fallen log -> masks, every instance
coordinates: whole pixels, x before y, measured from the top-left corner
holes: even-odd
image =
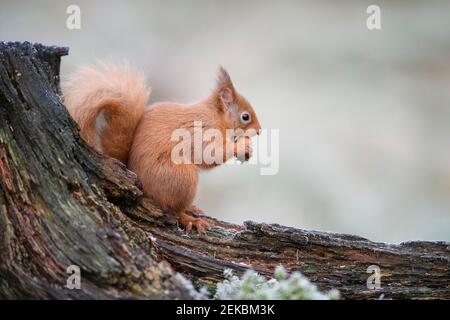
[[[198,286],[208,286],[213,292],[215,284],[223,279],[223,271],[230,268],[239,274],[251,268],[269,277],[277,265],[282,264],[289,271],[301,271],[322,289],[337,288],[345,299],[376,299],[382,295],[387,299],[450,299],[450,242],[416,241],[393,245],[373,242],[357,236],[304,230],[277,225],[251,222],[235,225],[208,217],[216,225],[204,235],[188,234],[178,226],[176,217],[172,213],[163,212],[141,193],[139,179],[120,162],[97,153],[80,138],[77,127],[61,101],[59,83],[60,58],[68,53],[68,48],[26,43],[0,43],[0,298],[51,298],[68,299],[117,298],[190,299],[199,297],[175,274],[180,271]],[[69,289],[67,268],[72,265],[79,266],[82,279],[81,289]],[[375,264],[380,270],[380,288],[367,289],[367,268]]]

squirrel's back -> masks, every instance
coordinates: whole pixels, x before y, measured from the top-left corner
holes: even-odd
[[[112,64],[100,63],[98,67],[82,67],[63,83],[63,96],[65,105],[71,115],[80,127],[80,135],[87,143],[100,152],[115,158],[126,164],[135,130],[141,118],[148,101],[150,90],[147,86],[143,77],[132,72],[128,66],[119,68]]]

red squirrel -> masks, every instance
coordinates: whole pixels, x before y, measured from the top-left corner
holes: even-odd
[[[144,194],[152,200],[164,210],[176,213],[181,224],[190,232],[194,227],[199,233],[203,233],[211,224],[204,219],[186,214],[186,210],[192,209],[197,187],[199,169],[209,169],[234,157],[247,161],[251,155],[250,135],[230,136],[218,144],[230,143],[231,148],[226,148],[221,145],[217,148],[223,161],[219,163],[202,162],[177,164],[172,161],[171,152],[176,142],[172,141],[172,133],[177,129],[187,129],[192,135],[194,128],[194,121],[201,121],[202,129],[215,129],[220,131],[223,137],[227,137],[226,130],[238,129],[259,134],[261,128],[257,117],[250,103],[236,91],[227,71],[220,66],[216,87],[205,100],[190,104],[184,104],[169,102],[160,102],[147,106],[150,91],[143,77],[134,73],[128,66],[120,68],[112,64],[101,63],[99,67],[83,67],[68,78],[63,85],[63,100],[70,114],[79,125],[81,137],[96,150],[121,161],[141,179]],[[244,158],[239,156],[244,149]]]

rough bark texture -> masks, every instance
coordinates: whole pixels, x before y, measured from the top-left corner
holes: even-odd
[[[344,298],[377,298],[382,294],[387,298],[450,298],[450,244],[446,242],[417,241],[393,245],[372,242],[357,236],[302,230],[282,226],[246,222],[243,226],[230,224],[210,218],[217,225],[204,235],[187,234],[178,227],[176,217],[169,213],[164,213],[141,194],[137,177],[119,162],[96,153],[80,139],[77,127],[60,101],[59,82],[60,57],[68,53],[68,49],[23,43],[0,43],[0,298],[194,298],[193,294],[175,274],[174,270],[189,276],[197,284],[211,287],[222,278],[223,269],[229,268],[241,273],[250,267],[269,277],[276,265],[283,264],[289,271],[300,270],[322,289],[338,288]],[[69,265],[79,265],[82,271],[82,290],[70,290],[65,287],[68,276],[66,270]],[[381,290],[368,290],[366,268],[374,263],[381,268]]]

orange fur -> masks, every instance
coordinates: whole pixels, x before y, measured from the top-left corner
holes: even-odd
[[[144,105],[150,93],[140,78],[134,78],[128,69],[121,71],[108,64],[101,70],[86,67],[69,80],[69,85],[65,87],[65,101],[70,113],[80,126],[82,137],[98,150],[125,162],[128,157],[128,167],[138,175],[142,183],[144,193],[163,209],[176,212],[188,231],[193,226],[202,232],[209,224],[200,218],[191,218],[184,213],[191,207],[196,193],[198,181],[198,169],[208,169],[218,165],[205,163],[193,164],[175,164],[171,159],[172,149],[177,142],[171,140],[173,130],[184,128],[193,133],[194,120],[202,120],[203,130],[211,128],[220,130],[225,138],[225,130],[240,128],[244,130],[253,129],[259,133],[261,128],[253,108],[235,89],[228,74],[223,68],[219,69],[217,87],[206,99],[194,104],[181,104],[168,102],[156,103],[144,110]],[[233,141],[232,153],[227,153],[224,147],[222,156],[224,161],[236,155],[237,150],[244,145],[248,149],[248,138]],[[98,125],[98,118],[102,110],[106,110],[106,125],[101,129]],[[244,124],[239,119],[244,111],[251,115],[252,122]]]
[[[84,67],[63,83],[64,102],[70,114],[80,126],[81,137],[98,151],[115,158],[126,164],[135,129],[142,115],[147,104],[150,93],[142,76],[135,76],[128,66],[120,69],[111,64],[101,63],[100,68]]]

